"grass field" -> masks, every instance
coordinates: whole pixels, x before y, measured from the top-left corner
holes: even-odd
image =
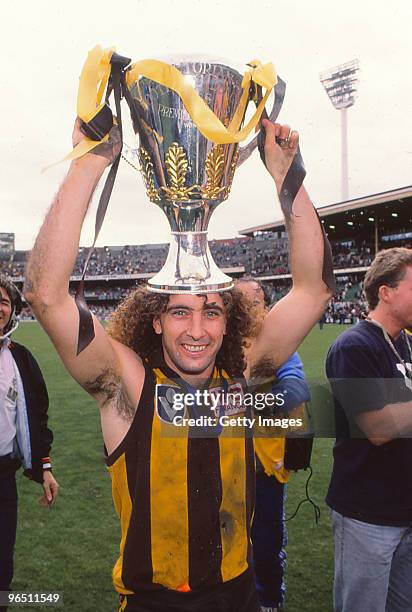
[[[27,323],[21,325],[14,338],[29,347],[39,361],[47,382],[51,401],[50,423],[55,435],[53,451],[54,473],[61,486],[58,503],[52,510],[41,508],[37,503],[41,488],[19,474],[19,518],[15,562],[15,576],[13,585],[14,591],[62,591],[64,598],[64,609],[70,612],[114,612],[117,600],[111,584],[111,568],[117,556],[119,537],[118,521],[112,506],[110,481],[104,465],[98,412],[93,402],[65,372],[48,339],[37,324]],[[328,512],[324,500],[331,469],[332,439],[316,439],[312,463],[314,471],[310,489],[313,498],[321,508],[322,513],[319,525],[315,525],[313,509],[306,503],[296,518],[288,524],[287,612],[328,612],[332,611],[331,594],[333,566],[333,546]],[[333,339],[342,331],[344,327],[328,325],[321,331],[315,328],[299,350],[310,381],[322,379],[325,354]],[[299,500],[303,498],[306,473],[298,473],[291,478],[288,492],[287,517],[293,512]]]

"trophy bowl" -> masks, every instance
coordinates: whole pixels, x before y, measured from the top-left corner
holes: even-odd
[[[232,279],[223,273],[214,262],[208,245],[207,232],[210,218],[217,205],[228,198],[239,155],[239,143],[218,144],[203,135],[191,117],[180,95],[172,88],[144,76],[126,79],[132,99],[131,110],[133,127],[139,141],[138,147],[134,149],[124,144],[122,156],[134,166],[141,170],[149,199],[160,207],[166,215],[171,229],[171,240],[167,259],[161,271],[149,280],[148,287],[151,291],[169,293],[201,293],[226,290],[233,286]],[[243,122],[247,104],[240,105],[242,97],[251,100],[256,92],[254,85],[250,86],[246,92],[242,86],[243,76],[237,71],[221,63],[210,61],[179,61],[173,64],[183,78],[184,86],[189,93],[194,90],[223,125],[227,129],[237,130]]]

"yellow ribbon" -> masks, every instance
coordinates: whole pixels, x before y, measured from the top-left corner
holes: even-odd
[[[181,98],[188,113],[203,136],[218,144],[228,144],[243,141],[258,124],[266,102],[272,89],[277,84],[277,77],[272,63],[263,65],[257,60],[250,62],[251,69],[245,72],[242,82],[243,91],[240,103],[227,129],[176,67],[157,60],[143,60],[133,64],[131,68],[126,74],[126,81],[129,87],[141,76],[148,78],[175,91]],[[249,98],[249,89],[251,81],[264,87],[266,91],[253,116],[244,128],[239,130]]]
[[[114,47],[104,50],[97,44],[89,53],[86,61],[83,67],[80,77],[77,101],[77,116],[88,124],[104,105],[103,97],[105,92],[111,69],[110,61],[115,49]],[[101,143],[108,140],[109,136],[108,134],[98,142],[87,137],[77,144],[71,152],[67,155],[65,159],[75,159],[84,155]]]
[[[110,61],[115,48],[103,50],[98,44],[89,53],[80,76],[77,100],[77,116],[87,123],[99,112],[104,104],[103,98],[111,70],[111,66]],[[42,173],[61,162],[67,160],[77,159],[89,152],[98,145],[108,140],[109,136],[107,133],[99,142],[86,137],[79,142],[62,160],[51,164],[42,169]]]
[[[126,82],[129,87],[141,76],[150,79],[175,91],[181,98],[191,118],[203,136],[218,144],[228,144],[243,141],[258,124],[266,102],[272,89],[277,84],[277,77],[272,63],[263,65],[257,60],[251,61],[248,65],[252,68],[245,72],[242,82],[243,93],[237,109],[227,129],[176,67],[157,60],[143,60],[133,64],[126,74]],[[111,67],[110,62],[114,48],[104,50],[98,45],[89,52],[80,76],[77,104],[77,115],[87,123],[98,113],[104,104],[103,97],[110,74]],[[243,128],[239,130],[249,98],[249,90],[251,81],[263,87],[266,91],[253,116]],[[81,157],[101,143],[108,140],[108,134],[101,141],[95,141],[85,137],[64,159],[75,159]]]

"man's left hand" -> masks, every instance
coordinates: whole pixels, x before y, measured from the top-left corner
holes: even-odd
[[[58,493],[59,485],[55,479],[51,471],[45,470],[43,473],[43,494],[39,501],[39,504],[44,507],[49,507],[53,505],[57,497]]]
[[[262,124],[266,132],[265,137],[265,162],[267,169],[275,181],[278,193],[279,193],[287,173],[292,163],[298,148],[299,138],[298,131],[292,130],[287,124],[271,123],[268,119],[263,119]]]

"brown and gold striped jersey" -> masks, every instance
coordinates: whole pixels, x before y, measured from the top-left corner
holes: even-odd
[[[164,587],[178,591],[187,591],[219,584],[237,577],[247,569],[251,553],[249,531],[253,511],[254,489],[254,462],[253,441],[246,431],[234,434],[227,428],[218,435],[207,437],[190,436],[190,427],[176,427],[171,423],[170,398],[176,390],[188,387],[163,361],[158,368],[145,364],[145,380],[141,397],[134,419],[127,434],[116,450],[106,459],[112,482],[113,501],[121,522],[120,555],[113,569],[114,586],[119,593],[130,594],[144,590]],[[228,373],[215,370],[208,386],[215,389],[217,384],[229,388],[232,383]]]

